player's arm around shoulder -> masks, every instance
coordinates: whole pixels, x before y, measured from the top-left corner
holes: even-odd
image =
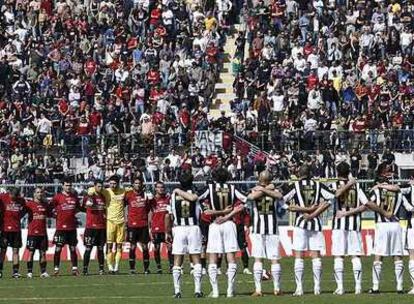
[[[197,194],[188,192],[178,188],[177,188],[175,189],[174,189],[172,194],[176,194],[182,197],[186,200],[192,202],[196,202],[198,200],[198,196]]]

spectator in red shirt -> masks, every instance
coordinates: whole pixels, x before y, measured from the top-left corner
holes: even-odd
[[[106,203],[105,198],[102,192],[103,186],[102,180],[96,180],[94,183],[95,192],[93,195],[84,197],[82,206],[86,213],[86,225],[84,235],[84,241],[85,249],[83,265],[83,275],[88,275],[88,271],[91,252],[95,245],[97,248],[97,254],[99,266],[99,273],[100,275],[104,274],[104,247],[106,243]]]
[[[26,207],[28,215],[28,231],[27,244],[26,246],[30,253],[27,263],[27,277],[32,279],[33,273],[33,259],[36,250],[39,250],[40,259],[39,264],[41,273],[40,278],[46,278],[50,276],[46,271],[47,262],[46,259],[46,252],[48,248],[47,225],[47,218],[51,216],[50,207],[46,201],[43,188],[37,187],[34,192],[33,199],[26,203]]]
[[[20,221],[25,213],[25,200],[20,195],[20,190],[17,188],[12,188],[9,192],[1,195],[0,198],[0,214],[3,219],[2,228],[2,233],[0,241],[0,279],[3,275],[3,265],[7,248],[7,247],[11,247],[13,251],[13,264],[12,268],[13,270],[13,278],[20,278],[21,276],[19,272],[19,250],[22,246],[22,242]]]
[[[80,209],[79,201],[77,195],[73,190],[71,181],[67,179],[63,181],[63,190],[61,193],[57,193],[53,198],[51,204],[53,206],[56,217],[56,230],[53,242],[56,247],[54,257],[54,273],[56,277],[59,273],[61,252],[64,245],[68,244],[69,248],[72,266],[72,274],[76,276],[79,275],[78,266],[78,261],[76,249],[77,242],[77,222],[76,215]]]

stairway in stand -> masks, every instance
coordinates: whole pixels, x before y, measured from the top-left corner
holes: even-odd
[[[215,91],[212,104],[208,115],[210,119],[215,119],[220,117],[220,111],[226,111],[226,116],[229,116],[231,114],[231,110],[230,103],[236,96],[233,92],[233,86],[234,78],[232,72],[232,57],[236,50],[235,42],[236,38],[231,36],[228,36],[226,43],[224,47],[224,61],[223,68],[220,73],[219,80],[215,86]]]

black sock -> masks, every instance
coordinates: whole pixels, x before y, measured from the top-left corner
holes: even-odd
[[[45,261],[43,262],[38,263],[40,264],[40,269],[41,273],[45,273],[46,272],[46,268],[47,262]]]
[[[201,264],[203,269],[205,269],[207,265],[206,264],[206,258],[201,258]]]
[[[149,256],[149,252],[148,248],[147,248],[143,250],[143,261],[144,271],[147,271],[149,268],[150,261]]]
[[[77,255],[76,248],[72,249],[71,247],[70,251],[71,261],[72,267],[77,267],[78,265],[78,260]]]
[[[84,272],[88,272],[88,270],[90,259],[92,248],[87,248],[85,251],[84,255],[83,264],[83,270]]]
[[[13,274],[15,274],[19,272],[19,263],[15,264],[14,263],[12,267],[13,271]]]
[[[222,261],[222,257],[221,256],[217,258],[217,268],[221,268]]]
[[[28,273],[32,273],[33,271],[33,260],[31,260],[27,262],[27,271]]]
[[[99,266],[99,270],[102,271],[104,270],[104,253],[103,248],[98,248],[97,253],[98,260]]]
[[[130,270],[135,270],[136,262],[136,247],[131,247],[129,251],[129,262]]]
[[[54,259],[54,266],[55,268],[59,268],[60,266],[60,262],[61,248],[58,249],[60,250],[55,250]]]
[[[242,251],[242,260],[243,266],[244,268],[248,268],[248,263],[249,259],[246,248],[245,247]]]
[[[157,269],[158,267],[160,270],[161,266],[161,261],[160,252],[160,248],[155,248],[154,254],[154,258],[157,265]]]
[[[171,270],[174,264],[174,256],[172,254],[172,250],[170,249],[168,250],[168,254],[169,266]]]

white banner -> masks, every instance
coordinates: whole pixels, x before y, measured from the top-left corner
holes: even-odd
[[[214,152],[216,153],[222,150],[223,144],[223,132],[221,131],[217,132],[207,131],[196,131],[195,134],[195,147],[199,148],[202,155],[208,155]]]

